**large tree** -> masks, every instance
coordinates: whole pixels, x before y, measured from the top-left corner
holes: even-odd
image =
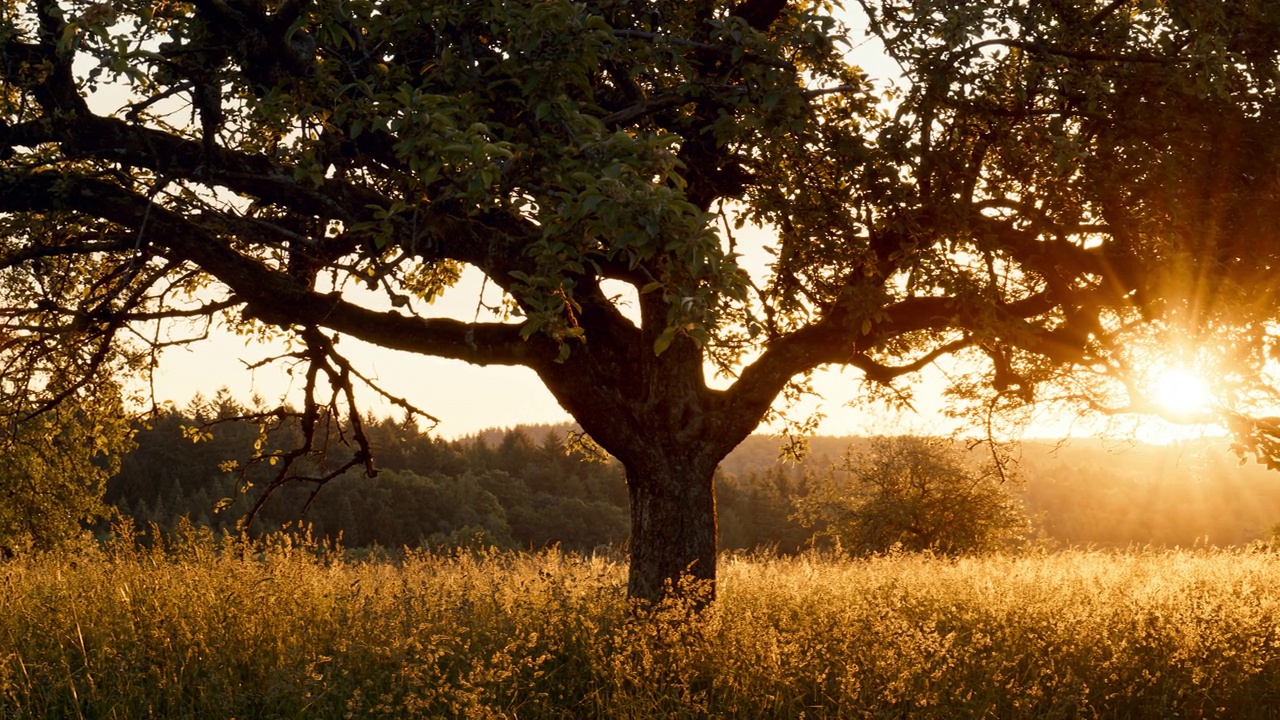
[[[34,362],[56,337],[92,362],[114,343],[145,350],[178,341],[159,326],[215,316],[249,332],[292,336],[308,394],[300,414],[309,431],[341,406],[354,424],[355,464],[368,461],[348,387],[362,377],[337,351],[339,335],[425,355],[532,368],[569,413],[626,467],[632,518],[630,593],[652,599],[683,574],[714,580],[716,537],[713,469],[811,370],[838,363],[860,369],[869,395],[902,399],[894,380],[954,354],[957,397],[983,412],[1066,398],[1107,411],[1143,409],[1141,367],[1164,333],[1198,341],[1236,363],[1219,373],[1239,402],[1249,400],[1273,343],[1278,113],[1276,87],[1280,13],[1274,0],[1089,0],[863,3],[869,29],[901,69],[893,83],[874,83],[846,59],[845,31],[828,3],[778,0],[408,1],[404,0],[121,2],[5,2],[0,29],[0,239],[14,342],[4,351]],[[433,316],[431,301],[452,286],[465,266],[478,269],[506,300],[472,322]],[[772,265],[754,278],[737,265],[736,224],[767,227]],[[1242,438],[1265,441],[1267,425],[1241,424]],[[725,375],[722,389],[708,386],[709,371]]]

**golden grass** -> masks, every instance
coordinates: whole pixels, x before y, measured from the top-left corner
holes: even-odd
[[[678,607],[635,618],[626,611],[624,566],[609,560],[548,553],[445,556],[413,553],[396,562],[360,561],[280,539],[263,546],[191,533],[175,546],[145,551],[126,544],[93,555],[36,557],[0,565],[0,718],[733,717],[1062,717],[1275,717],[1280,706],[1280,555],[1221,551],[1058,554],[949,560],[906,555],[868,560],[724,558],[719,602],[693,621]]]

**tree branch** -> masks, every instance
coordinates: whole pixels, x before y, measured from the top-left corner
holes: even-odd
[[[913,362],[896,366],[886,365],[875,361],[866,354],[856,353],[847,360],[849,364],[863,371],[868,380],[884,385],[889,385],[896,378],[919,371],[942,357],[956,352],[972,345],[974,341],[972,337],[967,336],[958,340],[938,346]]]
[[[319,325],[386,348],[456,359],[482,365],[495,364],[537,366],[554,361],[559,347],[552,341],[537,335],[526,341],[521,339],[518,325],[502,323],[469,323],[448,319],[410,317],[391,311],[373,311],[348,302],[337,293],[319,294],[286,274],[269,268],[231,249],[220,238],[180,214],[151,204],[149,200],[108,182],[52,172],[0,174],[0,212],[72,210],[132,228],[138,227],[146,216],[153,230],[151,245],[169,257],[193,263],[229,287],[246,307],[246,316],[284,327],[292,325]]]
[[[967,56],[986,48],[996,46],[1015,48],[1037,54],[1048,55],[1089,62],[1112,63],[1135,63],[1168,64],[1186,62],[1182,59],[1142,53],[1111,53],[1077,50],[1047,43],[1014,39],[988,39],[967,46],[958,51],[957,56]]]
[[[67,25],[61,18],[61,12],[56,2],[37,2],[36,8],[39,24],[40,43],[33,50],[50,69],[49,74],[43,82],[33,88],[33,95],[49,115],[66,114],[79,117],[89,113],[87,102],[80,94],[76,84],[72,66],[75,56],[73,49],[68,43]]]
[[[607,128],[614,129],[625,126],[643,117],[654,114],[663,110],[678,106],[692,101],[692,99],[681,93],[673,91],[669,91],[652,96],[624,109],[611,113],[600,119]]]

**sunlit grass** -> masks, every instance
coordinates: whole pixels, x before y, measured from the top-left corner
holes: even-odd
[[[626,611],[624,566],[612,560],[559,555],[410,555],[398,561],[361,561],[280,541],[269,547],[194,537],[165,551],[122,548],[100,554],[23,559],[0,566],[0,717],[193,718],[226,717],[914,717],[1272,717],[1280,703],[1280,557],[1270,553],[1192,552],[1085,553],[948,560],[906,556],[868,560],[725,558],[718,604],[692,622],[679,609],[637,619]]]

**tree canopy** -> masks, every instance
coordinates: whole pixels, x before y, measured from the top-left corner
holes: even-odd
[[[412,353],[532,368],[591,437],[626,465],[631,502],[631,593],[654,598],[683,573],[715,578],[714,465],[815,368],[837,363],[861,370],[869,397],[905,398],[897,380],[949,354],[962,357],[955,395],[978,418],[1060,399],[1100,411],[1151,410],[1141,374],[1159,351],[1210,363],[1243,444],[1260,450],[1280,429],[1247,416],[1273,399],[1267,363],[1275,348],[1273,283],[1277,249],[1280,4],[1273,0],[860,2],[870,32],[902,70],[899,81],[873,80],[846,59],[850,36],[829,3],[779,0],[444,2],[384,0],[124,2],[6,2],[0,24],[0,218],[9,362],[36,366],[56,347],[81,357],[68,388],[117,351],[153,364],[167,345],[200,337],[209,323],[224,322],[248,334],[287,335],[306,389],[300,447],[282,455],[274,485],[286,483],[318,426],[345,414],[356,464],[374,471],[350,387],[368,380],[337,351],[340,335]],[[450,289],[464,267],[477,268],[505,299],[468,321],[439,317],[430,302]],[[737,263],[742,222],[767,227],[772,265],[754,278]],[[61,394],[37,372],[20,390],[53,402]],[[726,376],[723,390],[708,385],[706,371]]]

